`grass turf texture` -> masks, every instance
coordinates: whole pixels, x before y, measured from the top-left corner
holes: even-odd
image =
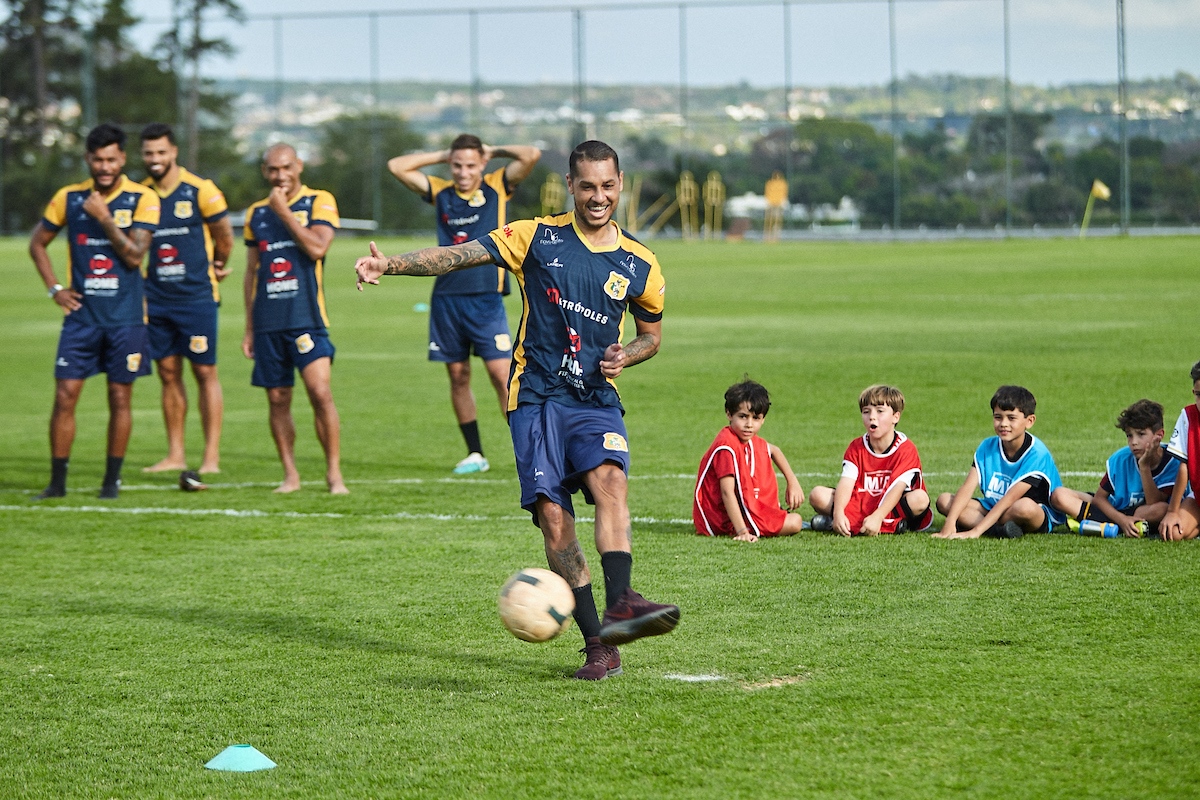
[[[478,365],[475,384],[491,473],[452,481],[448,471],[463,454],[442,367],[425,361],[427,280],[391,278],[357,296],[349,267],[366,242],[338,239],[329,262],[328,285],[348,498],[327,496],[307,402],[297,393],[298,456],[306,490],[284,498],[269,492],[281,475],[267,428],[265,393],[249,386],[250,363],[241,358],[240,270],[226,283],[220,349],[226,408],[221,474],[207,493],[179,493],[175,475],[141,476],[165,451],[155,378],[139,381],[122,498],[98,502],[106,416],[102,377],[85,387],[66,500],[30,504],[48,478],[47,426],[58,319],[17,240],[0,241],[5,341],[0,358],[6,393],[0,453],[0,797],[266,796],[585,797],[1065,797],[1194,796],[1200,788],[1199,620],[1193,601],[1200,560],[1198,545],[1043,536],[1014,541],[938,542],[921,535],[850,541],[812,533],[750,546],[695,537],[688,520],[695,463],[722,424],[723,389],[746,373],[768,385],[775,402],[762,434],[787,453],[805,488],[835,481],[845,443],[862,432],[855,401],[862,387],[881,380],[901,386],[909,403],[900,427],[919,444],[933,492],[956,489],[979,440],[991,434],[988,398],[1000,382],[1024,383],[1039,397],[1037,427],[1075,488],[1094,489],[1105,458],[1124,441],[1112,424],[1119,409],[1145,395],[1165,404],[1168,428],[1189,396],[1188,368],[1200,354],[1194,319],[1200,251],[1193,239],[911,244],[656,244],[670,286],[661,355],[621,377],[634,455],[635,587],[684,608],[677,633],[623,648],[625,675],[594,685],[566,679],[581,662],[575,630],[543,646],[508,637],[495,615],[496,591],[514,570],[542,564],[540,537],[519,508],[508,437]],[[270,772],[224,775],[201,765],[236,742],[250,742],[280,765]],[[201,447],[191,378],[188,451],[195,466]],[[720,675],[721,681],[687,683],[666,676]],[[384,241],[386,253],[425,243]]]

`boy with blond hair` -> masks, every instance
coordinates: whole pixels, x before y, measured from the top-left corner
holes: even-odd
[[[891,386],[878,384],[867,388],[859,396],[859,409],[866,433],[849,445],[844,455],[841,477],[834,488],[818,486],[811,491],[810,502],[817,513],[812,522],[813,529],[834,532],[844,536],[898,533],[908,530],[925,530],[932,524],[933,516],[922,473],[920,458],[915,444],[896,428],[906,404],[901,390]]]
[[[805,502],[803,490],[782,451],[757,436],[770,406],[769,394],[762,385],[748,379],[730,387],[725,394],[725,411],[730,424],[720,431],[700,463],[694,495],[693,519],[698,535],[730,535],[735,541],[753,542],[762,537],[790,535],[802,530],[802,517],[793,511]],[[780,507],[778,487],[772,461],[785,476],[787,511]]]

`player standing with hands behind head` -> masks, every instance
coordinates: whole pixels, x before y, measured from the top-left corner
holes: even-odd
[[[107,122],[90,131],[86,140],[86,161],[91,179],[64,187],[55,194],[31,237],[29,253],[52,299],[65,312],[55,363],[56,392],[50,427],[52,466],[50,483],[35,499],[65,496],[68,462],[76,430],[75,409],[86,378],[104,371],[107,377],[109,414],[106,469],[99,497],[110,500],[119,496],[121,470],[132,427],[131,401],[133,380],[150,372],[149,347],[145,322],[141,264],[159,220],[160,204],[154,192],[124,176],[126,134],[118,127]],[[57,279],[46,247],[65,226],[68,233],[70,288],[64,288]]]
[[[183,381],[183,357],[189,359],[198,387],[200,414],[205,443],[199,474],[219,473],[219,445],[224,403],[216,367],[219,294],[218,284],[231,272],[226,266],[234,242],[225,198],[213,182],[195,175],[177,164],[178,150],[171,127],[163,123],[151,123],[141,131],[141,154],[148,176],[142,183],[156,190],[163,203],[159,228],[155,233],[146,287],[148,320],[152,357],[157,363],[162,389],[162,408],[168,443],[167,457],[142,471],[186,470],[185,445],[186,392]]]
[[[302,488],[295,462],[295,427],[291,409],[295,370],[299,370],[313,408],[315,429],[327,461],[326,483],[332,494],[348,494],[340,469],[340,421],[331,390],[331,368],[335,349],[328,335],[323,283],[323,261],[340,223],[336,202],[329,192],[311,189],[301,183],[303,163],[292,146],[278,143],[263,153],[262,174],[272,187],[269,196],[247,208],[244,235],[247,248],[247,270],[245,279],[246,327],[242,347],[245,356],[255,361],[251,384],[266,388],[270,411],[270,427],[284,471],[284,479],[275,492],[290,493]]]
[[[588,141],[571,152],[567,186],[574,199],[574,212],[512,223],[477,240],[387,258],[371,242],[371,255],[355,262],[359,283],[377,283],[381,275],[437,275],[487,264],[503,264],[517,279],[525,306],[509,380],[508,412],[523,505],[542,532],[548,564],[571,585],[576,601],[574,617],[585,639],[586,662],[574,677],[594,681],[621,672],[618,644],[671,631],[680,619],[678,606],[651,603],[630,588],[632,531],[627,499],[628,446],[621,403],[613,381],[624,369],[651,358],[659,350],[665,285],[655,255],[612,222],[623,182],[616,152],[602,142]],[[580,489],[595,508],[595,538],[605,576],[606,608],[602,625],[597,617],[589,570],[577,537],[571,494]],[[625,346],[621,343],[625,311],[633,315],[637,336]]]
[[[483,453],[477,422],[477,408],[470,384],[470,356],[472,351],[483,360],[503,411],[508,403],[507,377],[512,347],[502,295],[509,294],[508,273],[490,263],[436,277],[430,306],[429,359],[447,364],[453,408],[469,453],[453,470],[459,474],[488,471],[489,465]],[[478,238],[507,224],[507,204],[515,186],[528,176],[541,156],[540,150],[531,146],[488,146],[469,133],[458,136],[447,150],[409,154],[392,158],[387,167],[398,180],[435,207],[439,246],[457,245]],[[421,169],[441,163],[449,164],[452,181],[424,174]],[[507,165],[488,174],[483,173],[491,157],[512,159]]]

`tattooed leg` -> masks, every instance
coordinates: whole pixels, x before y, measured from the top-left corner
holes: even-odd
[[[573,589],[591,583],[590,572],[575,532],[574,519],[555,503],[540,498],[537,505],[539,524],[543,533],[548,565],[552,571],[564,578]]]

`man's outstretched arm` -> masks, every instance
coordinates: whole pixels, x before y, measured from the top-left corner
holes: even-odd
[[[435,276],[442,275],[452,271],[493,263],[493,257],[479,242],[474,240],[463,244],[428,248],[396,256],[384,256],[374,242],[370,242],[371,255],[357,259],[355,266],[357,288],[361,291],[364,283],[377,284],[382,275]]]

